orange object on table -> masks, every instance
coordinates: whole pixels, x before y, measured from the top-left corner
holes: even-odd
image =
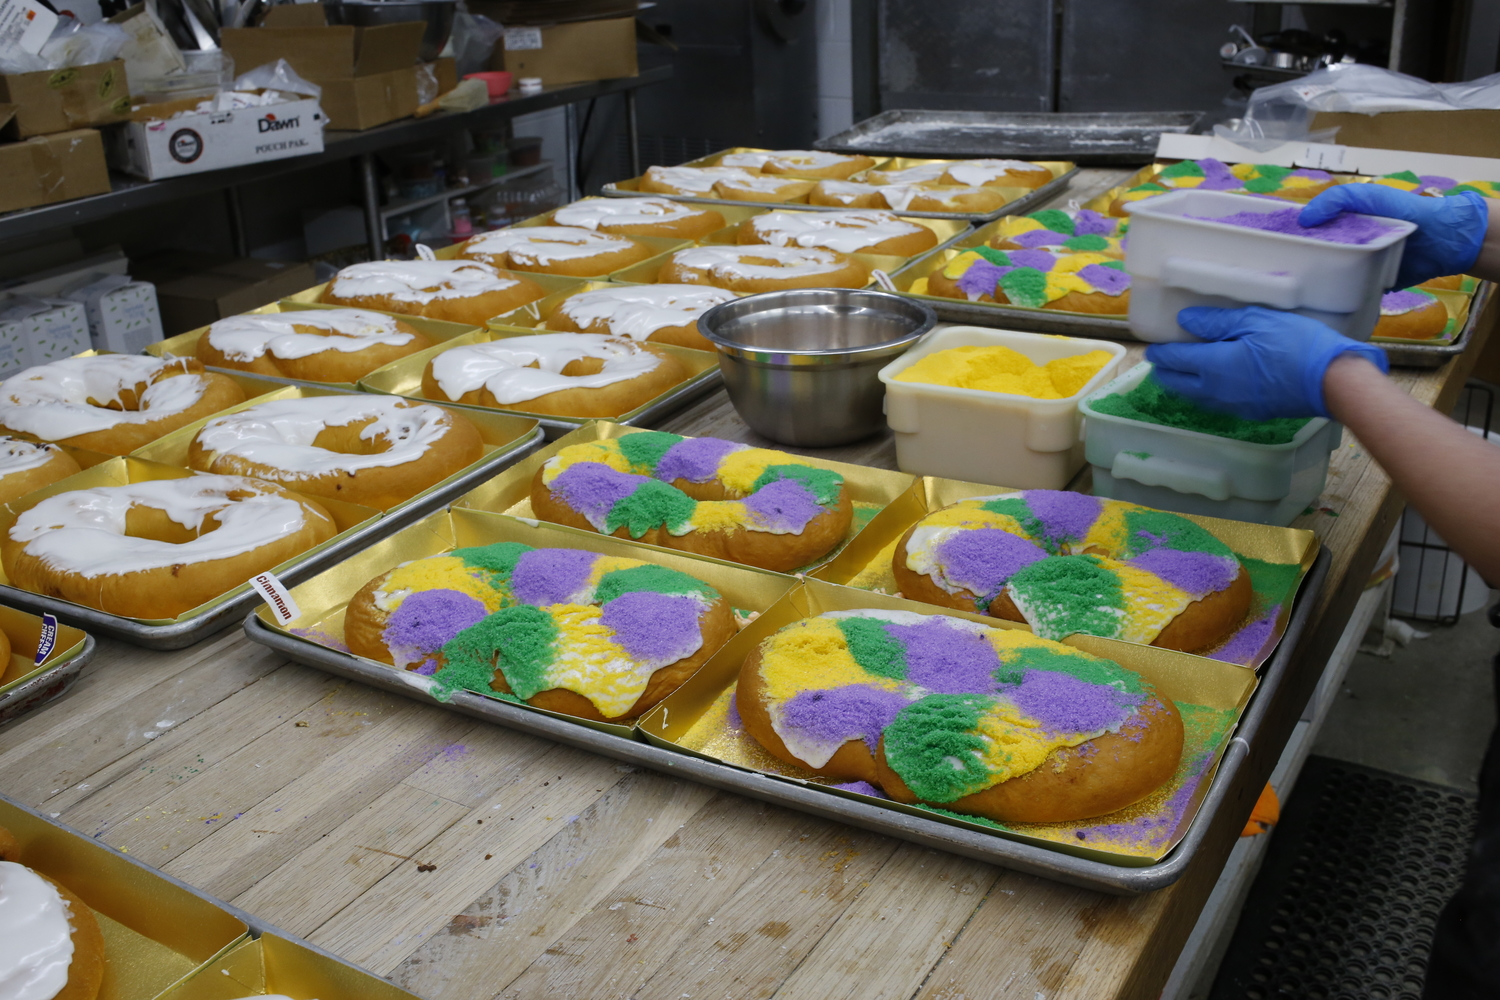
[[[1268,832],[1280,819],[1280,804],[1278,796],[1271,784],[1267,783],[1261,793],[1240,836],[1253,836]]]

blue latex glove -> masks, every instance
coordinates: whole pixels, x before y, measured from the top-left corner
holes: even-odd
[[[1165,387],[1206,408],[1253,420],[1287,417],[1328,416],[1322,384],[1329,365],[1346,351],[1362,355],[1387,373],[1390,367],[1385,353],[1377,346],[1348,339],[1321,322],[1293,313],[1256,306],[1234,309],[1191,307],[1179,311],[1178,324],[1207,343],[1167,343],[1150,345],[1145,357],[1155,365],[1155,378]]]
[[[1488,229],[1488,203],[1484,197],[1474,192],[1466,192],[1450,197],[1425,197],[1377,184],[1339,184],[1312,199],[1299,215],[1299,223],[1304,226],[1320,225],[1348,212],[1405,220],[1416,224],[1418,229],[1407,238],[1395,287],[1407,288],[1436,277],[1468,273],[1475,263]]]

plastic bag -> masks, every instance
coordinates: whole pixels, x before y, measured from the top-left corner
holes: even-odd
[[[0,73],[18,73],[60,69],[111,61],[117,57],[130,39],[126,31],[118,25],[102,22],[87,25],[68,14],[64,14],[36,56],[16,47],[0,56]]]
[[[419,106],[428,104],[437,98],[439,86],[437,76],[431,63],[418,63],[416,70],[416,80],[417,100]]]
[[[451,40],[458,75],[460,79],[471,73],[487,71],[490,67],[490,60],[495,46],[504,33],[502,25],[482,15],[471,14],[461,7],[455,16]]]
[[[233,89],[237,91],[253,91],[258,90],[286,92],[316,98],[321,98],[321,88],[299,76],[285,59],[279,59],[272,63],[268,63],[257,67],[245,73],[234,80]]]

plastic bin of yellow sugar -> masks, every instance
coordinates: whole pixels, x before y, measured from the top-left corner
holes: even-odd
[[[895,435],[898,466],[903,472],[1019,488],[1063,488],[1085,463],[1078,401],[1114,376],[1126,352],[1124,346],[1112,342],[955,325],[937,331],[878,373],[886,388],[886,417]],[[1003,347],[1022,356],[1021,360],[1001,352],[940,353],[975,347]],[[933,377],[962,384],[943,384],[909,379]],[[1098,365],[1092,374],[1079,370]]]

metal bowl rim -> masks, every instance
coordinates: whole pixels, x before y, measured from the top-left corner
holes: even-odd
[[[907,346],[929,333],[937,323],[936,313],[927,303],[875,289],[789,289],[761,293],[714,306],[698,318],[699,332],[717,347],[734,357],[743,354],[780,355],[799,357],[849,357]],[[903,309],[915,308],[919,315],[919,321],[913,332],[889,340],[854,348],[792,349],[769,349],[732,340],[715,329],[711,320],[716,312],[742,306],[762,296],[796,296],[800,293],[827,292],[853,292],[899,303]]]

